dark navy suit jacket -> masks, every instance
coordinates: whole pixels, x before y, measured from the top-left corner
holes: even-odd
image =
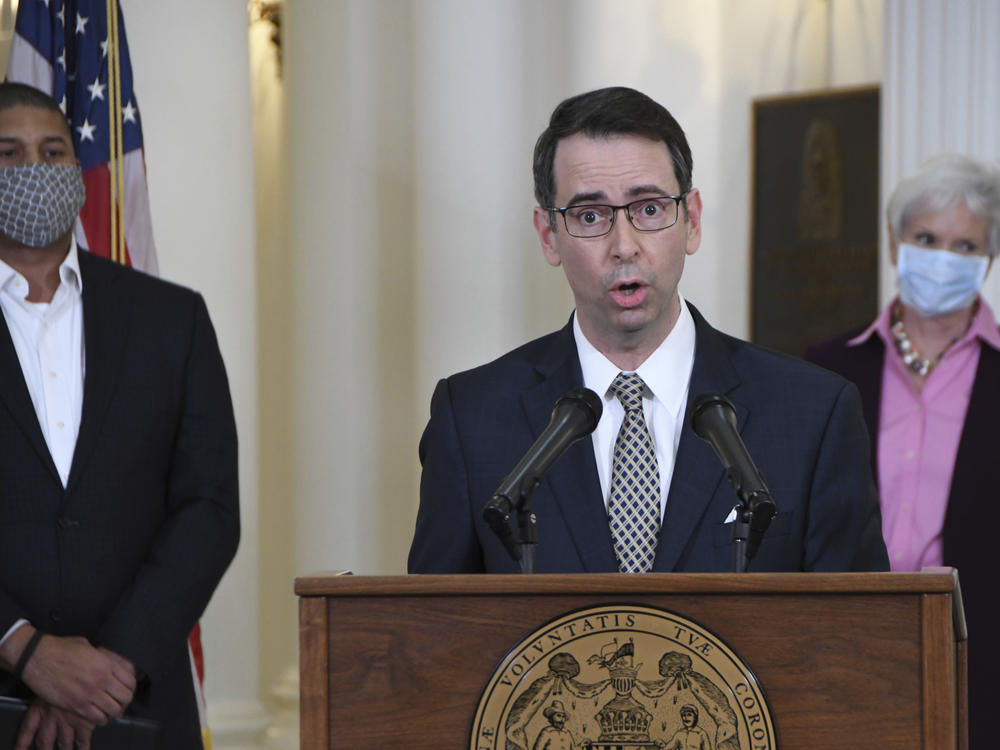
[[[236,435],[227,377],[204,302],[198,294],[80,251],[86,368],[81,423],[67,485],[64,490],[40,428],[5,321],[0,315],[0,635],[22,617],[49,634],[83,636],[132,660],[143,677],[130,713],[161,721],[160,747],[171,750],[201,749],[201,736],[186,640],[235,552],[239,536]],[[11,694],[18,690],[9,674],[0,670],[0,692]]]
[[[756,571],[816,571],[888,570],[888,562],[880,526],[880,513],[869,463],[868,440],[856,387],[840,377],[792,358],[759,348],[714,330],[691,305],[696,327],[696,350],[688,403],[703,392],[723,392],[735,406],[740,434],[769,485],[779,510],[749,570]],[[490,364],[441,380],[432,398],[431,417],[420,443],[422,470],[419,512],[409,558],[410,573],[514,573],[520,570],[482,518],[482,507],[548,423],[554,402],[569,389],[583,384],[571,323],[559,331],[526,344]],[[696,435],[685,418],[653,571],[732,571],[731,525],[724,523],[737,499],[711,446]],[[553,465],[531,498],[538,525],[536,572],[615,572],[617,567],[591,439],[575,442]]]
[[[956,457],[943,531],[943,563],[958,569],[969,636],[969,691],[970,749],[995,746],[992,698],[996,693],[996,680],[1000,670],[1000,643],[995,636],[994,602],[997,585],[993,575],[995,559],[991,554],[997,539],[996,438],[997,428],[1000,423],[1000,352],[981,344],[980,356]],[[806,358],[846,377],[857,385],[862,396],[864,412],[873,445],[872,462],[876,468],[885,347],[881,337],[873,335],[860,345],[848,347],[847,342],[862,332],[863,328],[845,334],[809,349]]]

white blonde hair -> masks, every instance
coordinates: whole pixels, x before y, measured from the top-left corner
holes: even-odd
[[[934,213],[964,203],[970,212],[986,222],[988,242],[987,253],[992,256],[1000,250],[1000,166],[958,154],[942,154],[929,159],[912,175],[900,181],[890,197],[887,207],[887,217],[896,238],[901,236],[908,221],[915,213]]]

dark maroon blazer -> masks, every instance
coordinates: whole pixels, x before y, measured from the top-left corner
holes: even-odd
[[[980,357],[956,458],[943,532],[943,563],[958,569],[969,633],[970,743],[972,750],[987,747],[985,720],[989,720],[991,708],[986,705],[1000,670],[1000,643],[995,636],[996,624],[992,603],[997,586],[989,553],[997,545],[998,489],[994,481],[998,459],[996,437],[1000,419],[1000,352],[981,344]],[[862,344],[851,347],[845,344],[865,329],[858,329],[808,349],[805,358],[853,381],[861,393],[863,409],[871,440],[873,469],[877,478],[877,454],[883,365],[885,360],[885,346],[880,336],[872,335]]]

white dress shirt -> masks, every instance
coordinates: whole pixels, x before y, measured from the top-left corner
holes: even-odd
[[[695,349],[695,329],[692,317],[682,297],[680,314],[673,328],[663,342],[635,371],[647,385],[643,400],[643,411],[657,459],[661,482],[660,503],[661,521],[664,513],[684,418]],[[585,337],[574,314],[573,328],[585,386],[603,398],[604,410],[592,438],[605,506],[609,500],[615,442],[625,415],[621,402],[609,389],[621,370],[596,349]]]
[[[50,303],[27,302],[28,282],[22,275],[0,260],[0,304],[41,430],[64,487],[67,482],[80,424],[83,396],[84,362],[82,285],[75,239],[59,269],[60,283]]]
[[[60,283],[50,303],[37,303],[26,301],[29,289],[27,279],[0,260],[0,307],[9,331],[41,430],[64,487],[67,482],[80,423],[83,396],[84,358],[82,294],[82,279],[79,268],[75,238],[59,270]],[[27,621],[20,618],[0,639],[0,645]]]

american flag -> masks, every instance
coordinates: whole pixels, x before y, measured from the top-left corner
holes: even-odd
[[[7,70],[7,80],[25,83],[50,93],[62,108],[71,124],[77,155],[81,163],[87,195],[75,232],[80,247],[154,274],[158,267],[152,233],[144,160],[141,120],[133,89],[133,79],[124,24],[119,6],[114,0],[20,0]],[[111,111],[121,113],[115,120],[110,117]],[[117,18],[107,10],[114,5]]]

